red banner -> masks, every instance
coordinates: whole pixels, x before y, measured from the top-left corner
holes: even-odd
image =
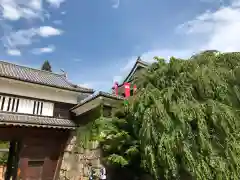
[[[116,81],[114,85],[115,95],[118,96],[118,83]]]
[[[125,95],[126,99],[127,98],[130,96],[130,83],[126,83],[128,82],[124,83]]]

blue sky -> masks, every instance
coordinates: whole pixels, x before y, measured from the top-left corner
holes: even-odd
[[[109,90],[115,80],[120,81],[129,71],[138,56],[142,56],[143,60],[150,62],[154,56],[160,56],[166,58],[171,56],[182,57],[187,57],[201,50],[208,49],[217,49],[223,51],[240,51],[240,39],[239,35],[240,29],[240,0],[230,0],[226,1],[214,0],[189,0],[181,1],[171,0],[167,1],[153,0],[49,0],[0,0],[0,30],[1,36],[0,59],[37,68],[40,67],[44,60],[49,60],[55,72],[60,72],[61,67],[67,72],[69,80],[77,84],[87,86],[99,90]]]

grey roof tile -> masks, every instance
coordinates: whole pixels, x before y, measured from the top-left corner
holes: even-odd
[[[39,84],[54,87],[64,89],[81,92],[85,92],[94,93],[93,89],[86,88],[75,85],[69,82],[63,75],[41,70],[31,68],[14,64],[2,61],[0,61],[0,77],[4,77],[9,78],[20,80],[37,84]]]
[[[13,113],[4,112],[0,112],[0,124],[7,125],[29,126],[36,127],[55,128],[66,129],[73,129],[76,127],[75,123],[70,120],[66,119],[62,119],[49,117],[44,117],[29,115]]]
[[[120,96],[117,96],[114,94],[107,93],[107,92],[100,91],[94,94],[90,95],[81,101],[75,106],[70,109],[71,110],[76,109],[78,107],[82,106],[82,105],[95,99],[100,96],[109,98],[119,100],[124,100],[124,97]]]

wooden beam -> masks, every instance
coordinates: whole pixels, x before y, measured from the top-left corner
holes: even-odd
[[[14,159],[14,151],[16,147],[16,141],[11,141],[10,144],[9,152],[8,156],[7,167],[5,175],[5,180],[10,180],[11,176],[13,171],[12,166]]]
[[[17,141],[16,144],[15,153],[13,167],[13,176],[12,180],[17,180],[18,176],[18,171],[19,161],[19,157],[22,145],[23,144],[19,141]]]

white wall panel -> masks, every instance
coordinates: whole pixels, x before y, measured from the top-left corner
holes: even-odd
[[[54,88],[41,85],[37,85],[32,83],[23,82],[15,80],[8,79],[0,77],[0,93],[17,95],[20,96],[25,96],[38,99],[42,99],[52,101],[68,103],[73,104],[77,104],[78,96],[83,95],[85,95],[79,92],[70,91]]]

